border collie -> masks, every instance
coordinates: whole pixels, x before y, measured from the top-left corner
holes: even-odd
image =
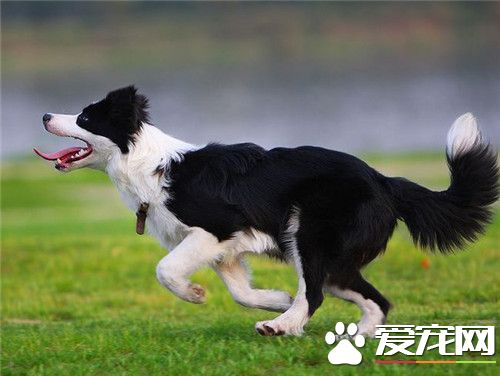
[[[148,101],[133,85],[110,92],[103,100],[85,107],[78,115],[44,114],[43,121],[46,130],[56,135],[78,139],[86,143],[86,147],[75,147],[48,154],[35,150],[39,156],[55,162],[56,169],[66,172],[88,166],[106,172],[117,187],[126,205],[137,214],[137,232],[142,234],[144,226],[169,252],[157,265],[156,274],[160,283],[181,299],[194,303],[202,303],[205,297],[204,288],[189,281],[190,276],[201,267],[209,265],[219,274],[236,302],[242,305],[283,313],[273,320],[257,322],[255,328],[262,335],[301,335],[305,324],[321,304],[326,293],[355,303],[363,311],[358,333],[368,336],[375,335],[376,326],[384,323],[390,307],[388,300],[362,276],[360,270],[384,251],[398,220],[404,220],[416,245],[446,254],[462,248],[467,242],[474,241],[492,219],[491,205],[497,200],[499,171],[496,150],[484,140],[471,113],[463,114],[455,121],[448,134],[446,152],[451,178],[450,187],[446,191],[435,192],[402,178],[384,176],[354,156],[318,147],[278,148],[268,150],[251,143],[228,145],[212,143],[200,146],[187,143],[167,135],[151,124],[148,113]],[[293,264],[298,276],[298,289],[294,299],[287,292],[252,288],[245,257],[248,253],[267,254]]]

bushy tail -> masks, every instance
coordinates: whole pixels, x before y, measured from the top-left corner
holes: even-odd
[[[472,114],[468,113],[458,118],[454,123],[448,133],[446,153],[451,176],[451,185],[447,190],[440,192],[434,192],[402,178],[389,178],[390,184],[399,217],[405,222],[415,243],[422,247],[437,250],[443,253],[450,253],[464,246],[466,242],[476,240],[477,236],[483,232],[485,227],[492,220],[492,211],[491,206],[498,198],[498,189],[499,169],[497,163],[497,155],[495,149],[483,140],[475,119]]]

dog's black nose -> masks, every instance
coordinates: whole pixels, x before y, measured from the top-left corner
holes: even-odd
[[[52,117],[52,115],[48,113],[47,113],[43,115],[42,120],[44,125],[49,122]]]

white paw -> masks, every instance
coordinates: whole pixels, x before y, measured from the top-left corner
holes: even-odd
[[[185,298],[188,301],[197,304],[201,304],[205,302],[205,291],[203,287],[197,284],[190,283],[188,286],[187,291]]]
[[[365,327],[361,325],[359,325],[359,329],[358,334],[363,336],[367,338],[374,338],[376,333],[377,328],[373,326],[367,326]]]
[[[377,325],[382,325],[384,321],[385,320],[381,319],[377,318],[378,319],[367,320],[363,320],[363,319],[357,324],[358,328],[358,334],[362,335],[365,337],[374,338],[377,330]]]
[[[300,335],[304,332],[302,327],[291,327],[287,325],[282,321],[278,320],[271,320],[269,321],[265,321],[257,322],[255,326],[256,331],[260,334],[264,336],[270,336],[291,335]]]

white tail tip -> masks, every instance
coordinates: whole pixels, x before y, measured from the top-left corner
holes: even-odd
[[[472,113],[465,113],[456,119],[449,131],[447,137],[447,154],[452,159],[469,151],[482,142],[482,137],[475,118]]]

